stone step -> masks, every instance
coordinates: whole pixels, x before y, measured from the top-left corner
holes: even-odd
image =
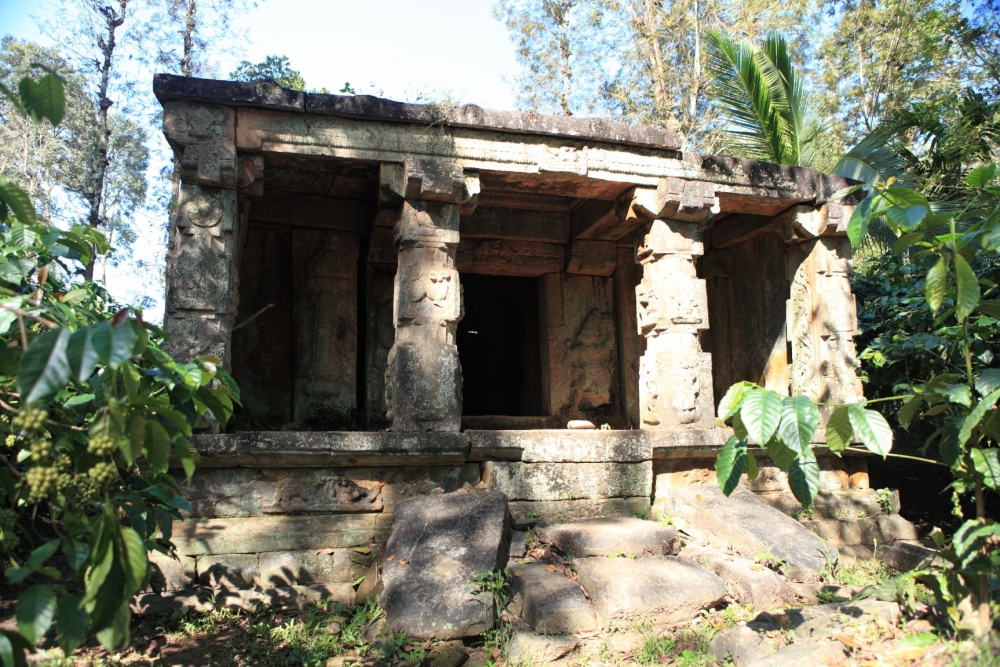
[[[826,555],[829,551],[820,538],[805,528],[802,524],[764,502],[752,492],[739,488],[728,498],[715,486],[693,486],[685,488],[658,488],[653,517],[677,516],[685,521],[685,530],[703,543],[724,549],[730,548],[743,557],[754,558],[763,552],[785,561],[789,579],[800,581],[814,579],[827,565]]]
[[[488,592],[477,592],[474,574],[505,568],[509,555],[508,498],[497,492],[473,493],[452,493],[412,498],[396,504],[392,530],[386,548],[383,569],[384,590],[378,600],[385,611],[387,633],[402,633],[417,639],[454,639],[480,635],[494,626],[494,606]]]
[[[938,565],[945,566],[946,562],[938,556],[936,550],[918,542],[906,541],[897,541],[886,543],[879,543],[876,549],[869,545],[843,545],[838,548],[842,557],[862,559],[875,557],[884,562],[897,571],[903,572],[916,569],[923,563],[936,558]]]
[[[512,576],[510,580],[512,593],[521,596],[522,611],[521,618],[533,628],[537,634],[556,635],[566,635],[597,630],[595,613],[578,584],[560,573],[547,571],[541,563],[521,564],[511,563],[508,568]]]
[[[803,526],[835,547],[860,545],[867,546],[888,544],[900,540],[917,540],[919,536],[917,529],[913,524],[898,514],[890,514],[861,519],[831,519],[801,522]]]
[[[578,639],[568,636],[541,636],[530,632],[518,631],[512,636],[508,647],[506,664],[513,665],[544,665],[554,662],[574,650],[578,644]]]
[[[753,605],[754,609],[762,611],[796,602],[796,594],[785,578],[773,570],[748,558],[742,558],[714,549],[699,548],[693,545],[687,545],[683,553],[705,566],[720,577],[726,584],[729,595],[739,603]]]
[[[879,491],[872,489],[852,489],[836,491],[822,491],[818,493],[813,505],[811,514],[805,513],[801,504],[789,491],[758,492],[757,496],[773,507],[794,518],[807,517],[815,520],[826,519],[853,519],[873,517],[882,514],[895,514],[899,512],[900,505],[898,491],[893,490],[883,497],[879,495]]]
[[[601,518],[558,524],[541,524],[535,527],[534,532],[540,541],[554,546],[567,555],[574,557],[623,555],[628,556],[675,555],[681,550],[681,540],[675,528],[655,522],[632,518]]]
[[[639,559],[596,557],[580,558],[575,563],[579,581],[589,596],[603,624],[607,627],[612,624],[633,622],[646,618],[658,625],[691,620],[703,610],[717,606],[725,599],[727,592],[725,583],[715,574],[692,560],[677,556],[651,556]]]

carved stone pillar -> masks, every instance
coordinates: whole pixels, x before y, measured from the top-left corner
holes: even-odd
[[[386,374],[387,416],[392,419],[392,430],[400,432],[459,431],[461,427],[462,401],[462,380],[456,340],[456,327],[462,316],[461,286],[455,264],[455,253],[459,238],[460,206],[473,206],[478,187],[478,177],[466,176],[457,164],[408,158],[401,170],[394,166],[381,170],[383,208],[395,198],[401,200],[395,225],[395,241],[398,251],[398,263],[394,286],[393,317],[396,338],[389,353]]]
[[[639,407],[641,428],[659,429],[709,428],[714,425],[711,355],[701,350],[700,332],[709,328],[706,283],[696,275],[695,260],[704,253],[700,224],[718,210],[714,192],[704,190],[704,184],[664,179],[655,191],[639,189],[634,193],[629,215],[654,217],[636,250],[636,260],[642,267],[642,278],[636,289],[638,333],[646,338],[646,349],[639,362]]]
[[[795,246],[790,252],[792,278],[787,318],[789,339],[792,352],[791,391],[793,395],[804,394],[817,401],[841,403],[858,401],[864,396],[853,339],[857,332],[856,302],[849,283],[851,248],[849,240],[844,237],[824,237]]]
[[[164,132],[175,152],[181,179],[178,206],[171,222],[166,270],[167,285],[164,329],[171,337],[167,350],[182,361],[198,354],[215,354],[228,368],[231,363],[230,334],[238,303],[238,276],[240,221],[236,203],[237,160],[234,142],[235,122],[233,109],[170,101],[164,105]]]

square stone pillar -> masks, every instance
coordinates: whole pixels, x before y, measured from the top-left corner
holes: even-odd
[[[636,261],[642,268],[642,278],[636,289],[636,301],[638,333],[646,339],[646,348],[639,363],[639,405],[640,427],[646,429],[676,429],[709,428],[714,426],[714,406],[711,355],[701,349],[700,332],[709,328],[706,282],[696,276],[695,260],[705,252],[701,240],[701,224],[717,211],[718,203],[711,190],[705,191],[706,184],[664,178],[656,190],[635,189],[628,216],[653,217],[636,249]]]
[[[182,102],[169,102],[164,105],[164,132],[174,151],[180,179],[177,207],[170,225],[166,271],[166,300],[164,330],[171,336],[166,349],[182,362],[198,354],[214,354],[229,368],[231,364],[230,334],[238,303],[239,219],[236,197],[237,163],[234,141],[235,131],[234,111],[228,108]]]
[[[459,431],[461,427],[462,401],[462,379],[455,332],[463,314],[459,275],[455,267],[455,253],[459,238],[460,208],[474,206],[479,181],[474,175],[467,178],[460,166],[450,163],[408,158],[402,169],[395,165],[386,165],[381,172],[381,192],[383,209],[398,203],[395,237],[398,255],[397,273],[394,282],[393,316],[395,339],[389,354],[385,380],[387,415],[392,421],[392,430],[398,432]]]

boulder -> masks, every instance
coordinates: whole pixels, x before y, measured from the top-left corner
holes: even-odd
[[[845,664],[847,660],[847,650],[839,641],[831,640],[803,644],[792,644],[770,655],[758,659],[746,664],[745,667],[833,667]]]
[[[723,601],[727,593],[725,584],[718,576],[691,560],[676,556],[652,556],[639,559],[597,557],[578,559],[576,563],[579,582],[588,594],[600,618],[605,625],[615,621],[628,622],[646,617],[658,624],[689,620],[701,611],[715,606]]]
[[[786,562],[788,576],[794,580],[812,580],[827,566],[828,549],[821,539],[795,520],[756,497],[752,492],[739,488],[728,498],[715,486],[704,485],[695,487],[663,489],[660,499],[663,510],[686,520],[686,530],[705,542],[721,548],[733,548],[737,553],[751,558],[762,552],[766,552]]]
[[[574,637],[564,636],[543,636],[528,632],[519,631],[514,634],[509,644],[506,665],[540,665],[552,662],[564,656],[576,648],[578,641]]]
[[[521,618],[539,634],[558,635],[593,631],[597,629],[595,613],[578,584],[559,573],[547,571],[543,565],[537,564],[513,565],[509,568],[514,575],[511,579],[511,590],[516,595],[520,595],[522,602]]]
[[[751,623],[745,626],[737,626],[720,631],[713,638],[709,646],[709,652],[724,664],[728,656],[736,667],[743,667],[752,662],[775,652],[776,648],[774,640],[769,638],[763,630],[755,628]]]
[[[709,568],[725,581],[729,595],[742,604],[751,604],[756,610],[766,610],[795,602],[796,595],[786,580],[774,571],[749,559],[742,558],[716,557],[709,561]]]
[[[890,626],[895,625],[899,618],[900,612],[898,604],[874,599],[866,599],[855,602],[833,603],[793,609],[786,609],[763,614],[761,620],[768,619],[776,626],[791,631],[795,642],[810,641],[828,638],[843,631],[845,627],[879,624]]]
[[[676,555],[681,549],[681,540],[675,528],[650,521],[633,518],[598,518],[567,523],[535,526],[535,533],[540,540],[551,544],[564,553],[574,557],[621,555],[634,556],[663,555]]]
[[[508,558],[509,540],[507,497],[495,492],[441,494],[409,499],[396,504],[392,531],[387,544],[382,574],[384,589],[379,600],[386,613],[387,631],[421,639],[452,639],[478,635],[492,628],[495,618],[493,601],[489,593],[476,593],[473,574],[504,568]]]

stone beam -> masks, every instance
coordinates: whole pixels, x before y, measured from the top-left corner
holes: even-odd
[[[787,244],[799,243],[821,237],[845,237],[850,219],[855,207],[834,202],[830,202],[819,207],[800,205],[794,206],[777,217],[776,221],[782,226],[782,235]]]
[[[729,248],[766,234],[773,233],[779,233],[781,226],[781,222],[775,218],[752,215],[733,215],[716,222],[711,228],[711,247],[716,248]]]
[[[568,242],[570,234],[570,214],[488,207],[481,205],[471,214],[461,219],[461,234],[463,239],[496,239],[557,244]]]
[[[277,191],[267,191],[265,195],[253,204],[250,214],[250,219],[255,221],[343,231],[359,232],[370,224],[375,214],[375,209],[370,203],[356,200],[334,199],[321,196]]]
[[[566,272],[572,274],[599,276],[610,276],[614,273],[617,262],[617,247],[614,241],[610,241],[575,239],[571,242],[567,256]]]
[[[470,273],[519,277],[537,277],[547,273],[557,273],[563,270],[565,259],[565,247],[557,244],[497,239],[464,239],[457,245],[456,266],[461,273]]]
[[[633,194],[629,209],[632,215],[649,219],[666,219],[684,222],[703,223],[720,211],[718,198],[712,183],[668,177],[659,180],[655,189],[643,188],[636,188]]]

